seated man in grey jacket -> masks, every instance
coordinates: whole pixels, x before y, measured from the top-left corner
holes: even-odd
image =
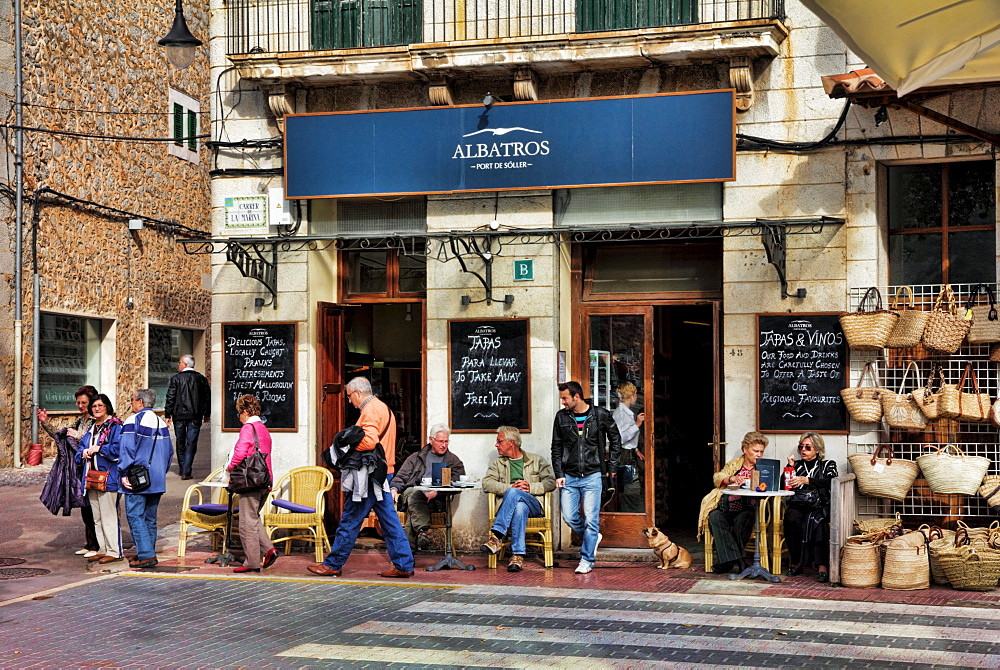
[[[429,549],[431,541],[427,533],[430,523],[430,508],[428,503],[437,497],[437,491],[419,491],[415,489],[424,477],[430,477],[434,463],[440,463],[451,470],[452,480],[458,480],[465,472],[464,463],[449,450],[450,428],[443,424],[434,424],[429,431],[429,442],[420,451],[410,455],[390,481],[390,489],[398,510],[408,512],[405,530],[412,549]]]
[[[504,536],[509,535],[512,555],[507,570],[511,572],[521,572],[526,551],[525,534],[528,518],[543,517],[542,504],[537,497],[555,489],[555,477],[550,463],[540,455],[521,450],[521,436],[517,427],[501,426],[498,430],[496,445],[499,457],[492,462],[482,482],[483,490],[503,498],[487,540],[481,547],[482,551],[492,554],[499,554]]]

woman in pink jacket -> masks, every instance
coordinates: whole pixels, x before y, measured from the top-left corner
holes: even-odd
[[[245,552],[245,563],[241,566],[234,568],[234,573],[260,572],[261,568],[268,568],[276,561],[278,554],[267,534],[260,517],[262,503],[270,491],[266,488],[259,491],[248,492],[240,494],[239,503],[239,532]],[[244,395],[237,399],[236,408],[240,420],[243,424],[230,461],[226,466],[226,470],[231,470],[243,460],[255,452],[255,444],[259,446],[259,450],[266,455],[267,466],[273,482],[273,474],[271,454],[272,446],[271,436],[260,418],[261,406],[259,401],[254,395]]]

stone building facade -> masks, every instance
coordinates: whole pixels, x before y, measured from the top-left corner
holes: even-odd
[[[951,282],[996,282],[996,179],[992,147],[896,108],[877,126],[873,111],[825,91],[822,78],[866,67],[820,20],[795,1],[762,5],[758,13],[725,13],[739,4],[707,1],[693,4],[696,17],[647,26],[583,28],[579,16],[557,31],[539,17],[499,22],[501,35],[483,23],[434,21],[444,3],[424,3],[423,38],[400,42],[322,42],[316,16],[311,24],[289,3],[290,31],[278,37],[254,29],[256,19],[226,21],[236,9],[214,1],[212,71],[228,90],[241,90],[211,111],[233,138],[275,143],[219,158],[229,174],[213,180],[213,366],[221,364],[223,323],[297,323],[297,421],[293,431],[276,436],[278,469],[314,463],[347,412],[329,409],[344,400],[332,394],[354,373],[375,376],[382,397],[417,396],[400,414],[415,445],[424,443],[427,426],[456,419],[450,323],[471,319],[529,320],[530,429],[523,433],[527,450],[548,455],[559,379],[579,378],[599,401],[616,404],[608,384],[634,379],[648,423],[643,434],[644,464],[632,462],[629,476],[642,480],[638,491],[602,524],[607,546],[640,546],[639,525],[691,526],[714,467],[738,454],[740,439],[759,426],[758,318],[768,314],[836,314],[856,307],[858,289],[889,284],[914,250],[893,233],[887,183],[902,176],[895,166],[985,161],[990,182],[972,180],[984,229],[976,272]],[[226,225],[226,199],[279,189],[299,154],[275,148],[295,116],[482,105],[487,91],[504,103],[681,94],[734,89],[735,178],[707,184],[415,194],[417,214],[388,211],[391,198],[322,198],[285,201],[291,224],[241,237]],[[996,133],[996,88],[945,92],[924,102],[929,107]],[[266,287],[243,276],[222,252],[253,247],[276,250],[276,305]],[[397,356],[392,347],[359,341],[359,322],[403,336],[403,306],[423,327],[417,350]],[[872,444],[877,432],[845,420],[838,430],[824,430],[827,453],[847,472],[847,455]],[[491,264],[494,301],[484,302],[484,284],[456,260],[452,238],[469,241],[496,230],[490,258],[465,252],[473,271]],[[479,477],[495,454],[490,433],[454,433],[450,446]],[[456,515],[456,535],[463,546],[478,546],[485,523],[485,499],[466,492]],[[420,291],[358,288],[374,275],[406,276],[405,260],[426,273]],[[767,457],[785,461],[802,430],[769,430]],[[533,260],[531,282],[515,281],[515,262]],[[942,253],[933,249],[936,278],[909,284],[941,284]],[[421,252],[411,253],[398,240],[419,240]],[[226,439],[216,439],[215,463],[224,457]],[[225,395],[226,380],[216,375],[213,392]],[[777,231],[778,248],[767,248],[767,231]],[[851,356],[851,383],[862,356]],[[616,339],[614,328],[633,331]],[[365,250],[381,250],[377,262]],[[564,527],[560,543],[571,543]]]
[[[24,346],[21,352],[12,351],[15,222],[13,212],[13,129],[5,130],[4,227],[9,231],[2,252],[5,289],[2,350],[3,379],[0,406],[0,466],[13,463],[12,423],[21,420],[22,454],[30,447],[34,364],[39,364],[39,405],[50,410],[57,423],[76,414],[71,391],[83,383],[93,384],[127,414],[129,393],[146,386],[162,387],[168,366],[175,373],[177,356],[192,352],[205,371],[210,300],[207,263],[185,254],[177,239],[199,236],[208,229],[209,154],[201,140],[189,136],[209,133],[207,55],[202,53],[188,70],[172,69],[156,42],[170,27],[173,7],[153,2],[108,2],[84,8],[81,4],[23,1],[24,245]],[[4,30],[3,89],[11,125],[14,117],[12,38]],[[188,2],[185,11],[193,33],[207,34],[207,6]],[[13,415],[13,356],[21,355],[23,364],[20,416]],[[41,323],[33,317],[32,272],[36,261],[39,278]],[[171,106],[171,90],[194,102],[181,112]],[[32,349],[33,329],[39,328],[39,351]],[[188,156],[176,156],[170,147],[182,144]],[[142,219],[142,229],[130,230],[129,219]],[[4,3],[5,27],[10,28],[9,2]],[[37,243],[32,236],[32,221],[37,222]]]

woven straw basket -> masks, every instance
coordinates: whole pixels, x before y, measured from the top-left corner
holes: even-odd
[[[979,488],[979,493],[987,502],[990,507],[996,512],[1000,512],[1000,475],[988,475],[984,477],[983,482]]]
[[[1000,551],[988,548],[983,543],[974,545],[957,547],[954,551],[943,554],[939,560],[952,587],[959,590],[988,591],[995,589],[1000,578]]]
[[[900,542],[905,536],[890,542],[886,550],[883,570],[882,583],[883,588],[893,590],[916,590],[930,588],[930,571],[927,546],[922,543],[918,546],[911,546],[906,542]]]
[[[923,345],[930,350],[953,354],[958,350],[965,338],[971,325],[970,321],[958,314],[954,293],[950,285],[945,285],[937,298],[933,309],[930,314],[922,336]]]
[[[967,363],[957,385],[943,384],[941,388],[938,409],[940,417],[947,418],[957,418],[964,421],[979,422],[986,422],[990,420],[992,402],[988,393],[982,393],[972,363]],[[971,382],[971,392],[964,392],[965,385]]]
[[[987,527],[970,527],[963,521],[959,520],[957,523],[956,545],[964,544],[987,543],[991,545],[991,548],[1000,548],[1000,547],[993,546],[1000,535],[1000,521],[995,520]]]
[[[902,286],[898,288],[889,306],[890,311],[898,313],[899,317],[894,326],[887,341],[886,346],[892,348],[908,348],[917,346],[920,342],[929,316],[929,312],[914,308],[914,301],[911,286]],[[908,305],[905,301],[900,308],[899,304],[900,298],[904,291],[908,293]]]
[[[890,392],[882,394],[881,399],[884,418],[890,427],[910,431],[919,431],[925,428],[927,419],[923,412],[920,404],[914,397],[913,393],[907,393],[905,389],[906,381],[911,371],[915,373],[917,387],[923,387],[920,377],[919,369],[914,361],[908,361],[897,392]]]
[[[848,538],[847,544],[843,547],[841,557],[841,582],[843,586],[857,588],[872,588],[880,585],[882,577],[881,553],[878,545],[865,541],[858,542]]]
[[[933,493],[940,494],[956,494],[975,495],[990,465],[990,458],[978,456],[967,456],[955,445],[950,444],[943,447],[925,444],[925,448],[935,449],[937,453],[920,455],[917,459],[917,463]]]
[[[965,306],[967,314],[971,313],[971,326],[967,336],[967,341],[971,344],[978,344],[1000,342],[1000,316],[996,307],[996,300],[993,290],[990,285],[982,283],[975,287]],[[975,305],[980,292],[985,293],[990,301],[987,305]]]
[[[885,347],[899,317],[896,312],[883,309],[881,293],[877,287],[871,287],[865,293],[856,312],[841,315],[840,322],[850,348],[857,350],[879,350]]]
[[[931,578],[935,584],[944,585],[948,585],[949,581],[942,565],[942,560],[947,560],[947,555],[953,554],[955,550],[955,535],[954,531],[942,530],[943,536],[931,540],[928,544],[928,548]]]
[[[841,397],[851,416],[857,423],[875,423],[882,419],[883,411],[881,396],[892,392],[879,387],[877,373],[873,362],[866,363],[859,376],[857,386],[840,390]],[[868,387],[863,386],[866,377],[870,375],[872,386]]]
[[[912,461],[894,458],[890,445],[880,445],[872,455],[864,454],[853,454],[848,456],[848,460],[856,476],[858,491],[865,496],[885,498],[899,502],[905,499],[918,473],[917,464]],[[886,459],[878,456],[884,449],[887,453]]]

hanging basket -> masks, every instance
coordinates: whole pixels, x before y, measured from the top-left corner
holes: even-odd
[[[930,571],[927,547],[921,540],[918,546],[912,546],[907,542],[903,542],[907,536],[903,536],[892,541],[887,546],[885,555],[882,580],[882,587],[891,590],[917,590],[929,588],[930,584]]]
[[[915,389],[911,394],[922,412],[928,420],[932,420],[940,418],[940,391],[944,383],[943,372],[942,366],[938,364],[934,364],[929,375],[926,383],[923,387]]]
[[[966,340],[971,344],[978,344],[1000,342],[1000,318],[996,306],[996,300],[992,287],[987,284],[981,283],[975,287],[965,306],[966,310],[965,318],[971,320],[971,325]],[[988,305],[975,305],[979,292],[985,293],[989,301]]]
[[[891,445],[879,445],[874,454],[853,454],[848,456],[849,463],[856,476],[858,491],[865,496],[885,498],[899,502],[905,499],[918,473],[917,464],[912,461],[893,458]],[[885,458],[878,457],[884,450],[887,454]]]
[[[878,545],[867,541],[853,541],[849,537],[847,544],[843,547],[841,557],[841,584],[846,587],[861,588],[873,588],[881,585],[882,573],[881,553]]]
[[[881,293],[877,287],[870,287],[864,294],[856,312],[842,314],[839,320],[850,348],[857,350],[879,350],[885,347],[899,317],[898,313],[883,309]]]
[[[980,495],[987,501],[987,503],[994,512],[1000,513],[1000,475],[986,475],[978,490]]]
[[[950,354],[954,354],[959,349],[969,330],[971,322],[962,315],[957,314],[957,305],[954,292],[950,285],[946,284],[942,288],[931,311],[922,336],[922,341],[925,347],[931,350]]]
[[[913,393],[906,392],[906,381],[912,369],[915,374],[917,388],[922,387],[919,368],[914,361],[908,361],[897,392],[885,392],[881,397],[884,418],[890,427],[902,430],[913,431],[921,431],[925,429],[927,418],[924,414],[919,403],[914,397]]]
[[[919,309],[915,309],[912,288],[908,286],[900,286],[890,304],[889,310],[897,313],[899,317],[894,326],[887,341],[886,346],[890,348],[908,348],[917,346],[920,342],[930,313]],[[904,302],[900,305],[900,299],[905,290],[908,295],[908,303]]]
[[[925,444],[925,448],[935,449],[936,453],[920,455],[917,459],[917,463],[933,493],[940,494],[956,494],[975,495],[982,482],[991,462],[989,458],[978,456],[967,456],[955,445],[950,444],[943,447]]]
[[[857,423],[874,423],[881,420],[883,413],[881,398],[884,394],[891,393],[887,390],[879,387],[877,372],[873,363],[867,361],[859,376],[857,386],[840,390],[841,397],[851,416]],[[868,387],[864,386],[865,378],[870,376],[872,385]]]

